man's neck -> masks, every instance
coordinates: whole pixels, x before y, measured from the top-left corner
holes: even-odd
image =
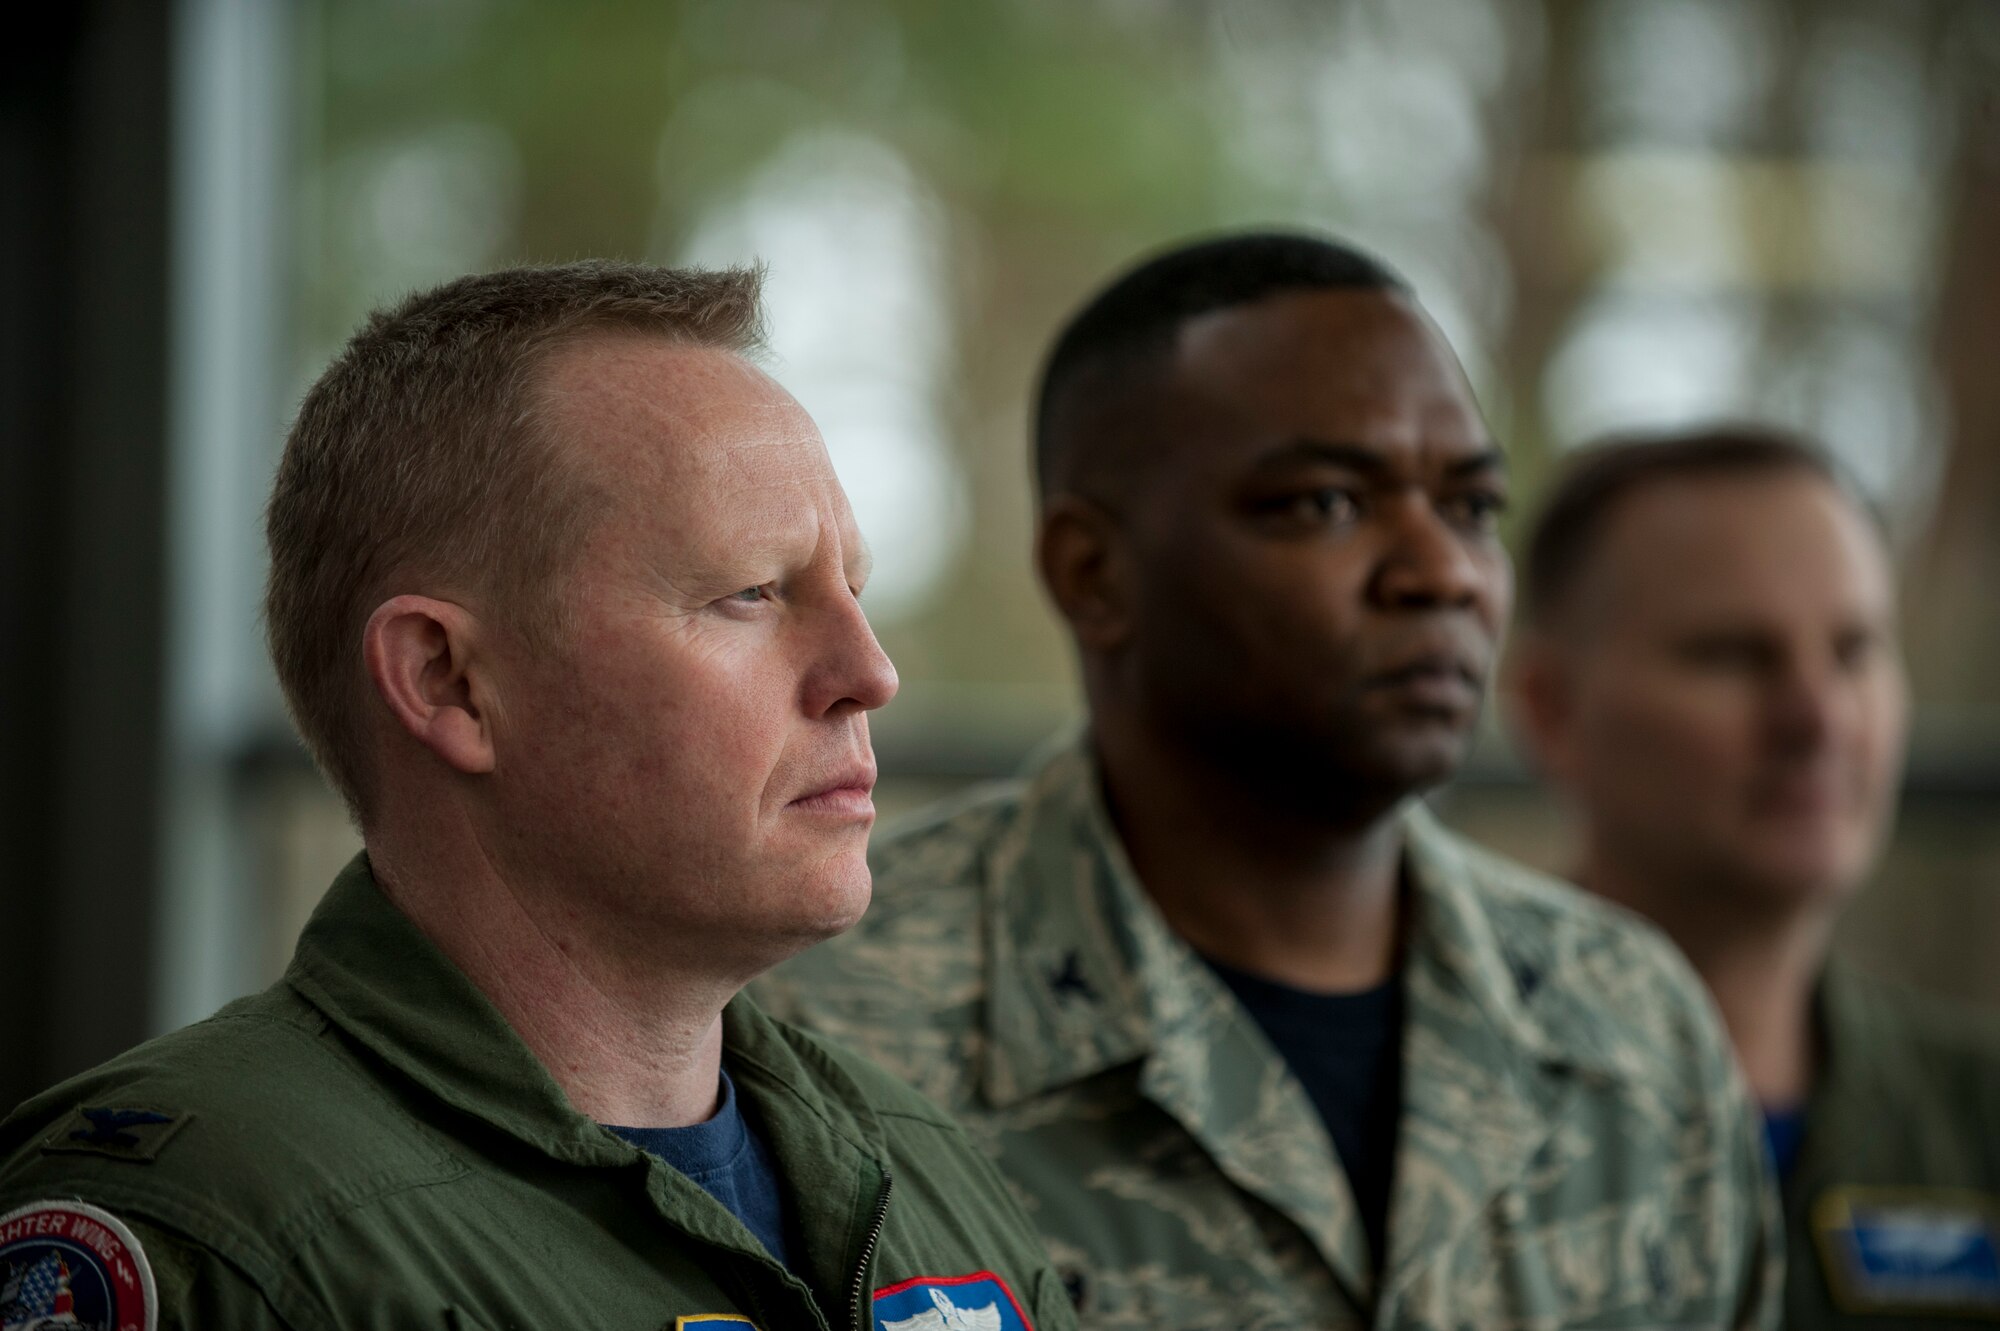
[[[1395,974],[1400,948],[1399,891],[1403,832],[1394,810],[1346,826],[1260,801],[1244,786],[1135,730],[1100,729],[1094,740],[1108,804],[1138,878],[1170,926],[1195,949],[1235,968],[1316,992],[1352,992],[1376,986]]]
[[[603,1123],[639,1127],[677,1127],[707,1120],[719,1104],[722,1008],[741,986],[715,977],[630,973],[580,926],[575,911],[549,908],[564,897],[552,885],[518,881],[460,837],[444,836],[433,822],[426,837],[369,837],[370,860],[383,891],[480,989],[549,1072],[577,1111]]]
[[[1833,921],[1833,911],[1814,906],[1780,907],[1714,891],[1687,891],[1684,884],[1662,884],[1619,872],[1600,861],[1589,865],[1580,878],[1594,890],[1649,917],[1675,941],[1707,985],[1721,1013],[1751,1093],[1766,1109],[1781,1110],[1800,1107],[1811,1092],[1817,1067],[1813,998],[1829,945]]]

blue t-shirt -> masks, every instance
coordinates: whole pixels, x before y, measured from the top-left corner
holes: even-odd
[[[1806,1127],[1806,1109],[1802,1106],[1780,1109],[1766,1106],[1763,1111],[1763,1116],[1766,1139],[1780,1182],[1788,1181],[1798,1158]]]
[[[683,1127],[645,1128],[605,1125],[609,1131],[657,1157],[695,1182],[736,1215],[777,1261],[789,1267],[786,1213],[777,1172],[768,1148],[742,1113],[732,1081],[725,1071],[721,1076],[721,1104],[714,1116],[704,1122]]]
[[[1247,1009],[1305,1089],[1331,1137],[1352,1191],[1377,1271],[1386,1257],[1386,1234],[1398,1124],[1401,1113],[1403,998],[1400,976],[1372,989],[1354,993],[1324,994],[1301,990],[1206,959]]]

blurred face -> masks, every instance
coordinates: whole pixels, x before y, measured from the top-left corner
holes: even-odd
[[[1578,587],[1569,634],[1543,650],[1559,653],[1543,749],[1553,773],[1580,804],[1593,865],[1606,865],[1621,881],[1646,880],[1694,889],[1755,893],[1777,904],[1839,899],[1856,886],[1872,863],[1888,826],[1903,750],[1907,696],[1895,640],[1892,578],[1882,546],[1870,523],[1832,485],[1804,472],[1666,481],[1626,499],[1612,514],[1594,566]]]
[[[898,683],[858,604],[867,556],[814,424],[781,388],[735,355],[632,337],[605,337],[560,351],[545,369],[548,422],[577,465],[610,495],[610,510],[586,541],[570,575],[568,640],[553,655],[522,647],[502,663],[498,733],[499,837],[610,929],[656,949],[664,921],[670,943],[701,963],[758,967],[854,922],[869,898],[865,851],[875,770],[865,713],[890,699]]]
[[[1185,326],[1169,376],[1148,416],[1157,446],[1126,521],[1136,553],[1137,609],[1129,655],[1152,720],[1199,745],[1235,778],[1339,818],[1358,798],[1379,805],[1446,778],[1464,758],[1511,598],[1511,570],[1495,528],[1505,501],[1503,466],[1452,354],[1424,316],[1402,297],[1375,291],[1289,293],[1200,318]]]

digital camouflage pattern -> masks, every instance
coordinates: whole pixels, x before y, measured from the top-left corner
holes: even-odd
[[[1933,1232],[1942,1224],[2000,1227],[2000,1025],[1990,1013],[1974,1012],[1873,979],[1836,962],[1824,972],[1817,996],[1822,1066],[1807,1106],[1807,1130],[1797,1161],[1783,1189],[1788,1244],[1786,1306],[1788,1327],[1889,1331],[1965,1323],[1967,1316],[2000,1321],[2000,1283],[1989,1266],[1977,1279],[1943,1283],[1928,1303],[1872,1297],[1865,1281],[1843,1291],[1832,1276],[1840,1227],[1830,1214],[1844,1197],[1888,1200],[1901,1214],[1929,1216]]]
[[[1414,912],[1406,968],[1404,1106],[1384,1273],[1377,1283],[1343,1172],[1309,1098],[1226,987],[1168,928],[1141,891],[1102,809],[1094,768],[1081,746],[1069,746],[1027,781],[961,801],[877,846],[875,901],[858,930],[803,955],[758,986],[766,1006],[859,1049],[957,1112],[1013,1183],[1045,1235],[1088,1327],[1210,1329],[1707,1327],[1775,1325],[1782,1272],[1775,1208],[1763,1181],[1761,1137],[1699,982],[1656,935],[1616,910],[1453,839],[1419,810],[1406,820]]]

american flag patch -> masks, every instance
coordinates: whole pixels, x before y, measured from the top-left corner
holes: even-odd
[[[156,1331],[157,1299],[151,1270],[139,1241],[123,1223],[105,1210],[77,1201],[53,1200],[32,1203],[0,1216],[0,1327],[83,1324],[118,1331]]]

